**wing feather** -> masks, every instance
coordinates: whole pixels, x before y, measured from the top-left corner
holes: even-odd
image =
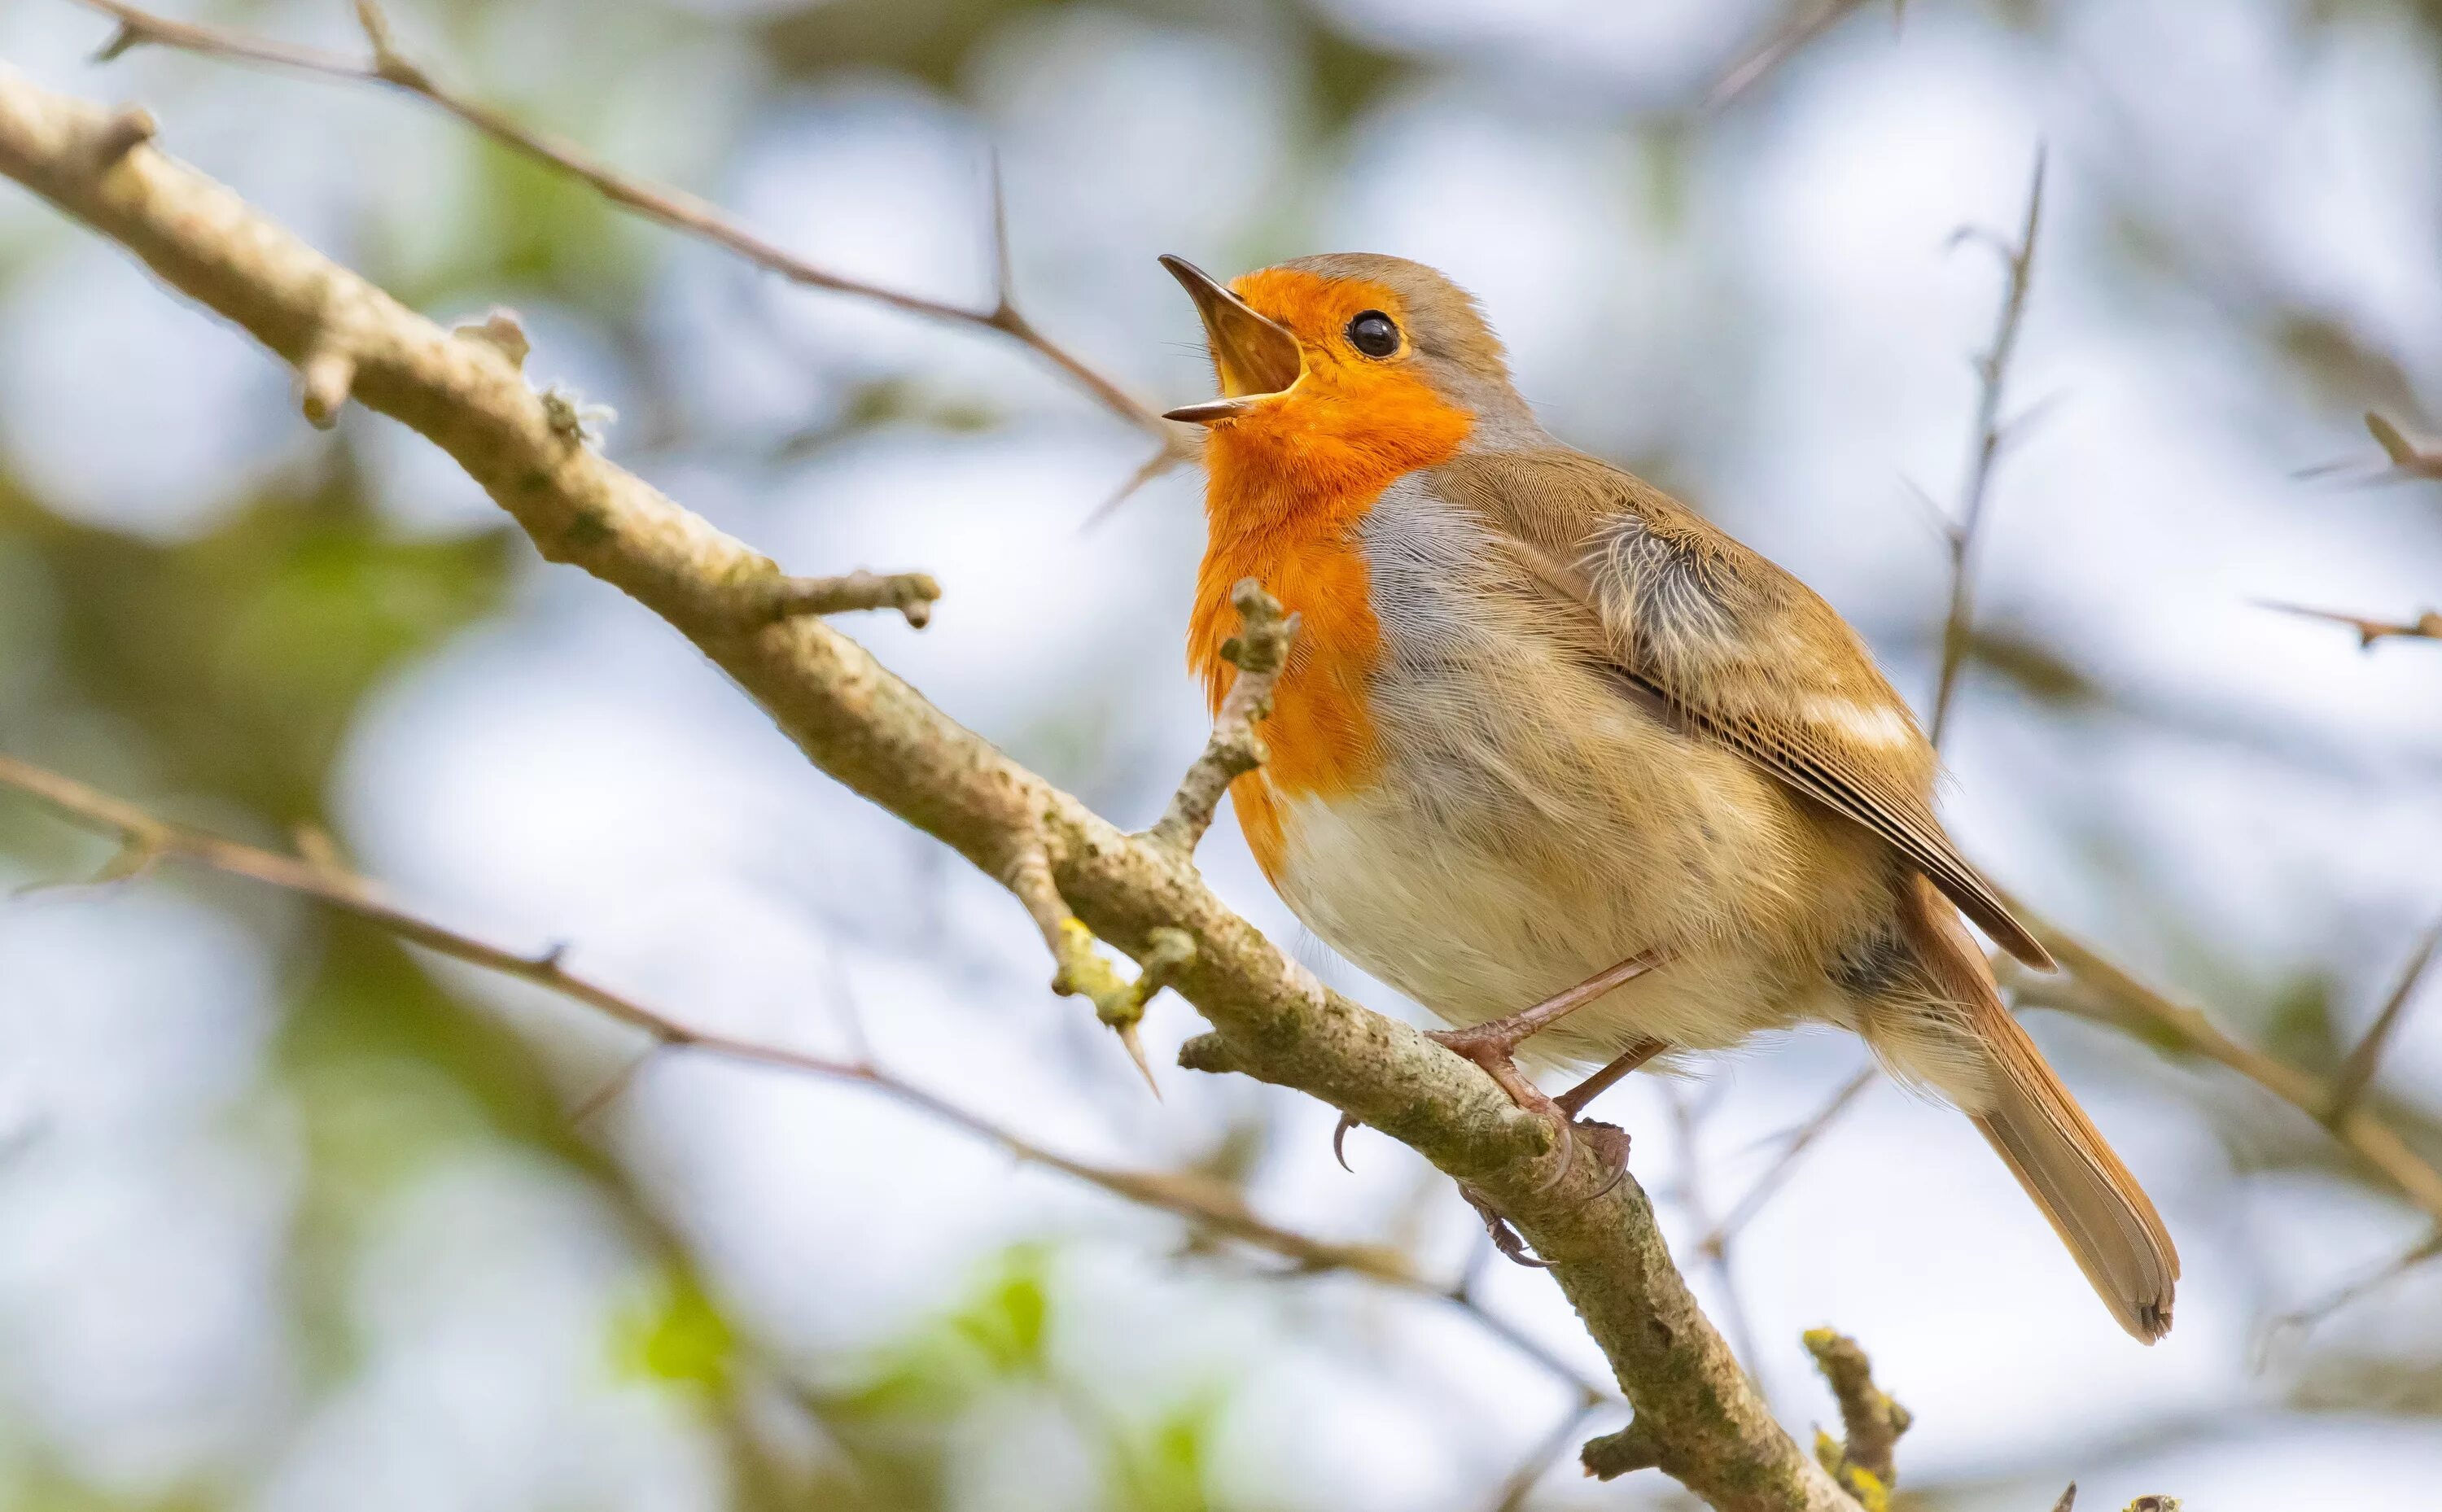
[[[1938,760],[1910,711],[1879,671],[1868,647],[1835,610],[1789,574],[1730,538],[1656,488],[1583,453],[1552,448],[1467,454],[1433,470],[1434,489],[1520,545],[1522,561],[1549,588],[1593,611],[1624,690],[1665,703],[1689,728],[1732,749],[1789,787],[1881,836],[2013,956],[2046,970],[2052,959],[1945,834],[1931,805]]]

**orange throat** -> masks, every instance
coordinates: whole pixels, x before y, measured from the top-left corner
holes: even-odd
[[[1220,650],[1238,627],[1230,592],[1239,580],[1251,575],[1301,619],[1291,653],[1275,691],[1273,712],[1260,731],[1270,756],[1265,767],[1232,783],[1232,802],[1249,848],[1277,886],[1285,854],[1286,806],[1310,797],[1329,801],[1363,789],[1378,763],[1367,699],[1381,643],[1359,532],[1371,507],[1398,477],[1454,456],[1472,426],[1470,415],[1418,389],[1353,401],[1342,390],[1307,396],[1300,386],[1250,414],[1212,427],[1207,446],[1209,536],[1189,628],[1188,657],[1216,712],[1236,673]]]

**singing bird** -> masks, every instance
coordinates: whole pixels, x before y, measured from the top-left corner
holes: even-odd
[[[1189,659],[1217,708],[1232,679],[1233,584],[1251,575],[1301,618],[1263,735],[1270,759],[1233,784],[1232,801],[1253,855],[1296,917],[1339,952],[1457,1028],[1435,1036],[1485,1066],[1522,1104],[1558,1117],[1564,1136],[1594,1092],[1657,1051],[1719,1050],[1767,1029],[1824,1021],[1859,1032],[1892,1072],[1967,1113],[2041,1209],[2121,1325],[2148,1343],[2168,1331],[2178,1259],[2157,1211],[2007,1009],[1961,911],[2018,960],[2048,970],[2050,957],[1947,836],[1933,810],[1938,756],[1858,634],[1800,581],[1649,483],[1552,438],[1513,387],[1503,349],[1474,300],[1433,268],[1390,256],[1301,257],[1222,284],[1179,258],[1161,260],[1194,299],[1207,334],[1221,397],[1169,412],[1207,428],[1209,538],[1190,623]],[[1572,1093],[1549,1099],[1517,1070],[1520,1047],[1531,1065],[1607,1066]]]

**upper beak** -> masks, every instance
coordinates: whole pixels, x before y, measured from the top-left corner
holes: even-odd
[[[1303,362],[1299,339],[1285,327],[1260,314],[1212,278],[1179,257],[1164,254],[1158,260],[1184,287],[1196,305],[1207,333],[1223,397],[1169,410],[1164,418],[1206,424],[1243,413],[1258,401],[1287,390],[1303,375]]]

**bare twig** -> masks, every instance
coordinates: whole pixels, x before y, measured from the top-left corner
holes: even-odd
[[[1798,50],[1864,5],[1866,0],[1808,0],[1807,8],[1746,53],[1722,76],[1705,96],[1701,108],[1710,111],[1723,106],[1754,85]],[[1894,0],[1894,20],[1904,13],[1904,0]]]
[[[1046,337],[1010,298],[1005,221],[995,173],[993,202],[996,301],[990,309],[977,309],[872,284],[811,264],[766,241],[702,199],[615,171],[570,141],[521,126],[507,114],[445,84],[398,52],[382,11],[370,0],[357,0],[356,9],[372,52],[369,60],[159,16],[123,0],[76,0],[117,20],[118,29],[97,56],[107,62],[138,46],[155,45],[229,62],[264,65],[339,80],[382,84],[422,100],[516,152],[577,177],[621,208],[717,246],[799,284],[866,299],[916,316],[997,332],[1026,346],[1112,413],[1161,440],[1163,458],[1185,458],[1189,443],[1156,412],[1080,357]]]
[[[1868,1357],[1854,1340],[1825,1327],[1805,1333],[1802,1341],[1834,1393],[1844,1429],[1844,1440],[1832,1444],[1827,1435],[1818,1435],[1817,1452],[1831,1471],[1869,1512],[1886,1508],[1896,1481],[1895,1444],[1912,1423],[1908,1412],[1875,1384]]]
[[[1672,1083],[1664,1087],[1682,1157],[1678,1196],[1695,1226],[1717,1233],[1704,1186],[1700,1139],[1701,1119],[1682,1087]],[[1700,1255],[1714,1273],[1731,1336],[1751,1375],[1759,1372],[1761,1357],[1725,1237],[1721,1245],[1704,1247]]]
[[[1493,1512],[1522,1512],[1537,1485],[1566,1453],[1589,1417],[1603,1404],[1598,1400],[1576,1404],[1560,1418],[1552,1430],[1535,1444],[1501,1485],[1492,1503]]]
[[[2416,638],[2442,641],[2442,611],[2427,610],[2409,621],[2386,621],[2276,601],[2257,600],[2259,607],[2283,612],[2345,625],[2357,632],[2362,648],[2370,649],[2385,638]]]
[[[454,457],[551,558],[574,564],[630,594],[677,628],[753,698],[822,770],[954,848],[989,876],[1014,882],[1022,857],[1038,848],[1057,896],[1087,931],[1143,962],[1175,929],[1195,947],[1173,983],[1213,1027],[1181,1052],[1193,1069],[1241,1072],[1307,1092],[1409,1146],[1490,1200],[1532,1244],[1606,1357],[1671,1475],[1718,1506],[1743,1512],[1849,1512],[1854,1503],[1780,1428],[1676,1271],[1640,1184],[1580,1161],[1551,1179],[1551,1125],[1519,1108],[1473,1065],[1408,1026],[1369,1011],[1323,986],[1216,898],[1185,858],[1124,833],[948,717],[816,615],[750,628],[735,613],[740,585],[771,565],[564,432],[515,365],[488,343],[451,336],[324,257],[218,184],[148,145],[99,168],[93,145],[108,133],[109,114],[0,73],[0,170],[132,251],[164,282],[224,316],[294,364],[335,321],[352,334],[355,400],[410,425]]]
[[[2308,1329],[2356,1301],[2381,1288],[2442,1254],[2442,1229],[2377,1268],[2338,1288],[2317,1302],[2270,1321],[2266,1332],[2276,1336],[2290,1329]]]
[[[1699,1247],[1700,1252],[1711,1258],[1726,1258],[1727,1246],[1776,1194],[1801,1157],[1859,1096],[1876,1082],[1880,1071],[1870,1064],[1850,1077],[1820,1109],[1795,1131],[1772,1165],[1759,1175],[1721,1222],[1705,1234]]]
[[[1225,643],[1220,654],[1238,669],[1216,713],[1213,729],[1202,753],[1191,766],[1161,818],[1142,837],[1184,856],[1191,856],[1212,822],[1219,801],[1236,777],[1257,770],[1267,756],[1256,726],[1270,714],[1272,694],[1288,657],[1298,625],[1298,615],[1283,613],[1282,606],[1251,577],[1235,584],[1232,600],[1241,616],[1241,632]]]
[[[2018,240],[2012,244],[1996,233],[1969,227],[1957,233],[1953,242],[1977,241],[1992,246],[2002,259],[2005,276],[2004,294],[1991,346],[1976,362],[1980,383],[1974,439],[1957,514],[1949,532],[1950,591],[1942,635],[1940,669],[1928,726],[1929,738],[1938,749],[1944,738],[1956,684],[1970,642],[1974,616],[1974,559],[1996,463],[2014,427],[2002,422],[2001,410],[2008,370],[2017,343],[2031,282],[2032,261],[2040,224],[2047,155],[2039,147],[2032,174],[2025,215]]]

